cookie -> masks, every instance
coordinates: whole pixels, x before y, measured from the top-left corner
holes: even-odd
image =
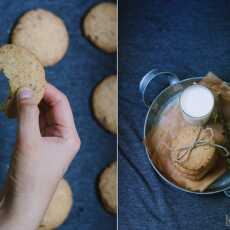
[[[32,53],[21,47],[16,46],[11,44],[8,44],[0,47],[0,69],[8,80],[9,84],[9,95],[7,99],[2,103],[2,110],[5,111],[8,117],[15,117],[16,114],[15,97],[17,90],[22,87],[26,87],[32,89],[35,102],[39,103],[43,96],[46,82],[45,77],[45,72],[43,67],[38,60]]]
[[[17,24],[13,30],[11,40],[13,44],[21,46],[27,49],[36,55],[37,57],[44,66],[50,66],[55,64],[61,60],[65,54],[67,50],[69,41],[68,34],[67,30],[62,20],[51,12],[41,9],[38,9],[29,11],[22,16]]]
[[[51,230],[55,229],[64,223],[70,212],[73,202],[72,192],[70,187],[68,183],[65,179],[62,179],[59,183],[56,191],[49,205],[42,222],[39,227],[39,230]]]
[[[101,125],[107,130],[114,134],[118,133],[117,132],[117,79],[116,75],[111,75],[103,80],[95,89],[93,93],[92,100],[93,111],[95,116]]]
[[[218,157],[216,154],[210,161],[208,165],[205,167],[201,169],[203,170],[196,171],[185,169],[184,167],[177,163],[175,163],[175,165],[179,172],[185,177],[194,181],[198,181],[204,178],[207,173],[214,168],[218,159]]]
[[[89,11],[85,17],[83,23],[83,31],[85,36],[97,47],[109,53],[116,52],[117,46],[117,7],[115,3],[111,3],[105,2],[107,3],[101,3],[95,6],[91,9]]]
[[[199,134],[200,127],[194,126],[189,125],[182,128],[179,132],[177,138],[173,141],[172,146],[172,150],[171,154],[172,160],[179,171],[185,174],[188,178],[196,180],[200,179],[214,166],[216,159],[215,147],[208,145],[204,145],[198,146],[193,149],[188,157],[182,158],[182,160],[177,160],[178,153],[179,149],[180,149],[186,146],[191,146]],[[202,129],[200,135],[199,140],[204,140],[214,145],[214,137],[211,136],[209,131]]]
[[[114,161],[106,168],[104,170],[101,174],[99,179],[99,183],[98,186],[101,199],[104,206],[106,210],[113,214],[116,214],[117,210],[117,163],[118,162]]]

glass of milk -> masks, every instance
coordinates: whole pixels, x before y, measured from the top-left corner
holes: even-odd
[[[204,125],[209,119],[214,108],[215,100],[214,101],[214,96],[211,91],[207,88],[201,85],[197,84],[196,84],[186,88],[181,94],[179,104],[180,102],[180,108],[182,112],[184,119],[190,123],[194,125]]]

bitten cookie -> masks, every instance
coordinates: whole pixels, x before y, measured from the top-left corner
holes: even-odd
[[[114,161],[106,168],[104,170],[101,174],[99,180],[99,186],[98,184],[101,199],[105,208],[110,212],[113,214],[116,214],[117,206],[117,163],[118,162]]]
[[[62,20],[51,12],[41,9],[37,9],[29,11],[22,16],[12,32],[12,43],[23,47],[29,50],[37,56],[37,57],[44,66],[50,66],[55,64],[62,59],[67,50],[69,41],[68,34],[67,30]]]
[[[14,117],[16,114],[15,97],[16,93],[19,88],[26,87],[32,89],[33,91],[34,100],[39,103],[43,96],[46,82],[45,77],[45,72],[43,67],[35,56],[24,48],[20,47],[10,44],[0,47],[0,69],[8,80],[9,84],[9,95],[6,101],[2,102],[2,110],[5,111],[8,117]]]
[[[68,183],[65,179],[62,179],[59,183],[56,191],[50,203],[42,222],[39,227],[39,230],[51,230],[55,229],[64,223],[64,222],[68,216],[71,209],[73,203],[72,192],[70,187]]]
[[[109,53],[116,52],[117,46],[117,7],[115,3],[110,3],[106,2],[108,3],[101,3],[92,8],[87,14],[84,19],[83,24],[83,31],[85,36],[95,45],[99,48]]]
[[[95,116],[102,126],[107,130],[114,134],[118,133],[117,132],[117,79],[116,75],[111,75],[103,80],[95,89],[93,93],[92,100],[93,111]]]

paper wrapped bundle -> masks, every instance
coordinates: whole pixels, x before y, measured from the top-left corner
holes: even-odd
[[[146,143],[151,153],[151,158],[156,166],[164,176],[179,186],[194,191],[205,191],[209,185],[225,173],[228,167],[226,160],[222,155],[227,153],[221,147],[228,150],[229,142],[228,144],[229,137],[228,122],[230,122],[230,87],[225,83],[213,74],[210,73],[199,83],[207,87],[214,93],[216,101],[215,109],[208,123],[205,127],[192,126],[183,119],[179,106],[179,104],[166,108],[159,122],[150,132],[146,140]]]

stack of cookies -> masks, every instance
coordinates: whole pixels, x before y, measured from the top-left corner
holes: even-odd
[[[189,125],[181,129],[176,139],[174,139],[172,145],[171,158],[174,164],[174,165],[181,175],[189,179],[194,180],[201,180],[214,166],[216,162],[217,158],[216,149],[213,145],[215,143],[214,136],[210,134],[211,129],[201,129],[197,126]],[[196,141],[202,140],[207,144],[201,145],[197,145],[192,148],[193,143],[197,138],[199,134],[199,140]]]

